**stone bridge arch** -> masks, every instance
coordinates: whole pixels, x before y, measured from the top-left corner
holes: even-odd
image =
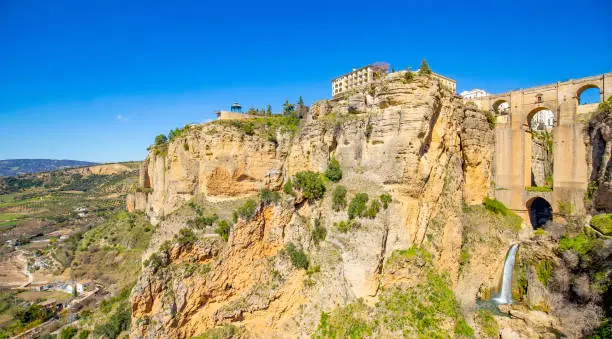
[[[600,102],[612,95],[612,72],[580,79],[572,80],[471,99],[481,109],[494,112],[501,102],[508,102],[509,107],[507,115],[498,115],[495,133],[494,169],[495,197],[524,218],[525,222],[530,222],[528,202],[532,197],[527,194],[526,187],[531,186],[531,153],[532,133],[529,121],[537,112],[547,109],[552,110],[554,117],[554,125],[552,129],[553,177],[552,190],[549,197],[540,196],[551,206],[553,212],[557,212],[560,203],[571,204],[576,213],[584,213],[583,199],[588,183],[588,176],[586,162],[586,150],[583,136],[584,122],[589,113],[594,111],[598,104],[579,105],[580,96],[586,89],[595,88],[600,89]]]
[[[553,220],[553,210],[552,206],[548,200],[544,197],[539,196],[535,196],[526,201],[525,206],[528,212],[529,221],[533,229],[541,228],[547,223]]]

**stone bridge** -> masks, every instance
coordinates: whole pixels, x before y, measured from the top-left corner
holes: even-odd
[[[517,90],[506,93],[471,99],[482,110],[494,112],[497,116],[494,164],[495,197],[520,215],[527,221],[539,218],[538,213],[544,213],[541,208],[548,208],[551,214],[560,212],[559,209],[571,209],[573,213],[584,213],[584,197],[590,177],[586,162],[587,157],[583,129],[590,113],[596,110],[598,103],[580,105],[580,96],[587,89],[595,88],[599,90],[600,102],[612,95],[612,72],[595,76],[525,89]],[[554,127],[552,128],[553,184],[551,192],[535,192],[526,190],[532,183],[532,130],[529,122],[536,113],[543,110],[551,110],[554,115]]]

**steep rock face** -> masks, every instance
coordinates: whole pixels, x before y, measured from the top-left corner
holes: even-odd
[[[233,228],[229,241],[211,262],[210,273],[185,279],[173,279],[171,274],[145,269],[133,293],[134,337],[178,336],[187,337],[227,323],[241,324],[251,333],[261,336],[293,337],[310,335],[318,322],[321,311],[344,305],[358,298],[373,300],[380,290],[384,263],[395,250],[417,245],[433,253],[433,262],[438,270],[449,272],[453,283],[457,282],[463,227],[460,217],[462,203],[480,203],[489,190],[493,134],[483,113],[464,106],[461,100],[428,77],[420,77],[409,83],[398,81],[385,82],[344,98],[314,103],[295,134],[291,133],[241,130],[245,125],[222,122],[190,127],[186,134],[172,141],[165,150],[153,150],[145,162],[141,175],[142,190],[128,197],[129,209],[144,211],[164,229],[164,218],[192,198],[202,196],[208,201],[224,201],[252,195],[261,187],[277,189],[297,172],[307,170],[323,172],[333,155],[340,163],[348,200],[361,191],[372,198],[390,192],[394,201],[373,219],[359,218],[359,226],[348,233],[339,232],[333,225],[348,218],[346,212],[331,209],[331,193],[318,202],[298,202],[286,197],[275,207],[262,207],[251,221],[240,220]],[[303,270],[293,268],[283,247],[291,242],[308,253],[310,265],[321,268],[306,277]],[[312,228],[317,222],[327,229],[326,241],[319,243],[312,239]],[[180,261],[170,255],[167,272],[179,266]],[[213,234],[203,234],[204,239],[215,238]]]
[[[612,115],[610,111],[612,108],[608,107],[599,111],[589,122],[586,133],[585,141],[587,145],[587,162],[590,172],[590,181],[588,193],[589,197],[592,201],[591,207],[596,211],[612,213]]]

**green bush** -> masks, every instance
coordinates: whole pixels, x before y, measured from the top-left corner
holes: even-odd
[[[127,330],[130,328],[131,320],[131,313],[128,305],[126,305],[113,314],[110,318],[108,322],[103,324],[99,326],[94,329],[94,336],[98,337],[115,338],[122,332]]]
[[[612,213],[609,213],[605,214],[599,214],[592,217],[590,223],[591,226],[596,229],[602,233],[606,235],[612,235]]]
[[[570,237],[566,235],[563,235],[559,242],[559,250],[566,251],[571,250],[575,252],[582,257],[585,257],[589,255],[591,251],[595,249],[599,244],[599,240],[591,238],[585,234],[580,234],[574,237]]]
[[[295,187],[302,191],[304,198],[310,200],[314,199],[316,200],[322,198],[325,192],[325,186],[319,174],[311,171],[305,171],[301,172],[298,172],[295,176],[294,182],[293,183]]]
[[[474,331],[467,323],[464,318],[461,318],[457,320],[455,325],[454,332],[457,336],[462,337],[466,337],[473,338],[474,336]]]
[[[368,306],[360,299],[355,302],[344,307],[337,308],[331,313],[321,312],[320,321],[316,331],[313,337],[317,339],[322,338],[364,338],[372,336],[374,327],[370,322],[370,318]]]
[[[190,245],[194,244],[197,240],[197,237],[191,228],[182,228],[179,232],[179,234],[175,236],[177,243],[181,246]]]
[[[66,326],[68,327],[63,328],[60,333],[60,338],[63,339],[70,339],[74,337],[77,333],[77,329],[75,327],[71,326]]]
[[[338,231],[342,233],[346,233],[351,230],[361,227],[360,223],[357,222],[353,220],[348,220],[346,221],[342,221],[335,223],[334,222],[334,227],[339,230]]]
[[[160,134],[155,137],[155,144],[156,146],[160,146],[166,143],[167,143],[168,139],[167,139],[166,135],[162,134]]]
[[[217,227],[214,231],[218,234],[226,241],[228,240],[231,229],[231,226],[229,222],[225,220],[221,220],[217,223]]]
[[[353,219],[357,217],[363,217],[367,209],[367,203],[369,199],[368,195],[365,193],[358,193],[351,201],[348,210],[349,219]]]
[[[315,224],[311,232],[311,235],[314,243],[317,244],[320,242],[325,240],[327,232],[327,230],[323,225],[322,227],[320,219],[315,219]]]
[[[387,209],[389,204],[392,202],[392,198],[390,194],[385,193],[380,195],[380,201],[382,202],[384,210],[385,209]]]
[[[373,200],[370,205],[370,206],[365,213],[364,216],[370,219],[372,219],[376,218],[377,215],[380,210],[381,205],[380,204],[378,201],[379,200]]]
[[[551,187],[543,186],[529,186],[525,187],[525,190],[531,192],[552,192],[552,188]]]
[[[486,309],[479,309],[476,316],[476,322],[487,336],[491,338],[497,338],[499,335],[499,327],[493,315],[490,310]]]
[[[342,177],[342,171],[339,164],[338,160],[333,157],[332,158],[325,172],[325,176],[330,180],[333,182],[335,182],[339,181]]]
[[[536,270],[538,279],[544,286],[548,286],[549,281],[552,276],[553,271],[553,267],[552,263],[548,260],[541,260],[536,266]]]
[[[307,269],[308,267],[308,260],[307,256],[303,250],[299,249],[297,249],[293,243],[289,243],[285,248],[286,251],[290,258],[292,264],[295,268],[302,269]]]
[[[504,216],[508,216],[511,212],[503,203],[495,199],[491,199],[487,197],[484,200],[483,204],[486,209],[491,212],[496,214],[500,214]]]
[[[404,84],[407,84],[413,81],[414,77],[414,73],[410,70],[408,70],[410,69],[406,70],[401,79]]]
[[[336,186],[332,194],[332,207],[334,211],[338,211],[342,210],[346,207],[347,203],[346,196],[347,190],[345,186],[339,185],[337,186]]]
[[[210,328],[200,335],[192,338],[193,339],[225,339],[234,338],[238,334],[239,330],[235,325],[227,324],[229,325],[224,325],[220,327]]]
[[[280,194],[277,192],[270,190],[266,188],[262,188],[259,193],[259,198],[261,202],[265,205],[269,204],[273,204],[277,203],[280,199]]]
[[[236,220],[238,216],[239,217],[243,219],[248,221],[249,220],[254,216],[256,211],[258,207],[258,205],[256,201],[252,199],[248,199],[244,204],[237,209],[236,214]]]
[[[294,190],[293,189],[293,185],[290,179],[284,184],[283,189],[284,193],[294,196],[295,194]]]
[[[219,218],[217,214],[212,214],[214,215],[196,217],[192,222],[193,226],[194,227],[198,229],[202,229],[206,227],[207,226],[212,226],[214,222],[218,220]]]
[[[87,339],[89,336],[90,332],[88,330],[82,329],[81,329],[78,334],[78,339]]]
[[[608,318],[595,330],[591,336],[587,337],[589,339],[607,339],[612,338],[612,319]]]
[[[426,60],[427,59],[423,59],[419,69],[419,73],[423,75],[428,75],[432,73],[432,72]]]

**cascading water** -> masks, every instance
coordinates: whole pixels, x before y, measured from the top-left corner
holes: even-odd
[[[492,300],[498,304],[508,304],[512,303],[512,280],[513,270],[515,262],[516,254],[519,244],[512,245],[508,252],[504,265],[503,272],[501,288],[499,295],[495,298]]]

